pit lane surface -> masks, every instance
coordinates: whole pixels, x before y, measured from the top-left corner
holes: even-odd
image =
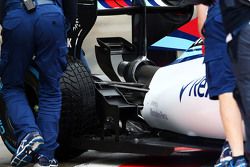
[[[61,162],[59,167],[208,167],[212,166],[219,154],[215,152],[209,152],[198,150],[189,149],[185,149],[181,148],[181,149],[176,150],[176,152],[168,156],[164,155],[160,156],[155,156],[143,155],[123,153],[105,153],[94,151],[89,151],[74,159],[67,162]],[[12,155],[8,151],[0,139],[0,167],[10,167],[9,164]],[[32,167],[32,164],[27,167]]]

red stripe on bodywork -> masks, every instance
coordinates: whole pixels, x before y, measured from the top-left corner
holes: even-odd
[[[186,24],[179,28],[177,29],[179,30],[189,34],[195,36],[199,38],[200,36],[198,29],[198,19],[196,18],[192,20]]]
[[[113,0],[105,0],[106,3],[112,8],[120,8],[122,6],[120,6]]]
[[[116,3],[124,7],[130,6],[123,0],[116,0]]]

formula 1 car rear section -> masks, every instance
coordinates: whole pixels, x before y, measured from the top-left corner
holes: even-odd
[[[190,23],[194,9],[192,5],[185,5],[185,1],[155,0],[143,1],[135,0],[131,1],[127,0],[116,1],[108,0],[78,0],[79,16],[74,27],[69,34],[69,64],[61,82],[63,97],[62,116],[61,116],[59,140],[60,145],[57,151],[57,158],[64,160],[75,157],[87,150],[96,150],[108,152],[122,152],[166,155],[172,153],[177,146],[183,146],[199,148],[210,150],[218,150],[222,144],[224,136],[222,126],[220,121],[217,102],[209,100],[207,90],[203,60],[201,53],[202,40],[198,40],[191,45],[188,39],[187,49],[183,43],[185,37],[194,41],[196,39],[186,32],[176,33],[182,26]],[[98,17],[103,17],[107,15],[125,15],[131,15],[132,23],[132,41],[130,42],[120,37],[97,38],[98,44],[95,48],[97,61],[104,74],[90,74],[82,64],[81,59],[81,49],[82,43]],[[7,148],[14,154],[17,145],[12,126],[7,116],[4,101],[0,99],[0,133]],[[26,77],[26,93],[34,113],[38,112],[38,94],[39,74],[32,65]],[[178,37],[182,42],[176,44],[185,53],[177,58],[176,47],[169,47]],[[121,56],[122,60],[117,69],[113,68],[112,63],[113,57]],[[170,42],[160,44],[161,40]],[[174,36],[165,38],[171,34]]]

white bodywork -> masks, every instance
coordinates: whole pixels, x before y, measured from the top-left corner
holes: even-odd
[[[219,111],[219,105],[217,100],[210,100],[207,91],[207,84],[205,76],[205,66],[203,57],[177,64],[175,64],[160,68],[155,74],[149,86],[150,90],[145,96],[144,107],[142,111],[142,115],[146,122],[152,127],[171,131],[192,136],[196,136],[223,139],[224,138],[224,134]]]

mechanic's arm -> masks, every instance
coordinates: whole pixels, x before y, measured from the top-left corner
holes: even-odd
[[[200,4],[196,6],[197,8],[198,25],[198,29],[201,36],[203,38],[202,32],[201,34],[202,28],[203,26],[207,16],[208,6],[201,4]]]

